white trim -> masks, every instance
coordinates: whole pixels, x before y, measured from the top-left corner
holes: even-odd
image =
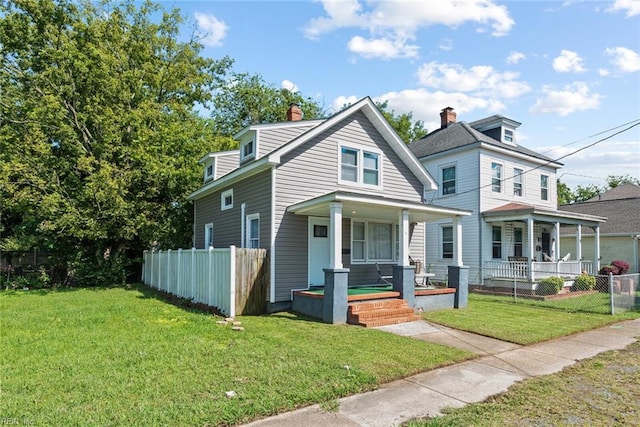
[[[199,163],[203,163],[207,160],[213,158],[231,155],[234,155],[239,154],[239,150],[230,150],[226,151],[216,152],[209,153],[205,155],[200,159],[198,161]]]
[[[257,149],[257,134],[254,137],[241,142],[239,146],[240,152],[240,162],[245,162],[249,160],[254,159],[258,156],[256,155]],[[245,154],[245,149],[248,145],[252,145],[252,150],[250,154]]]
[[[215,178],[216,170],[215,172],[216,166],[215,158],[210,162],[212,163],[205,163],[204,172],[204,182],[206,182]],[[211,168],[211,172],[209,174],[209,168]]]
[[[336,202],[330,204],[329,238],[330,240],[330,263],[329,268],[334,269],[339,269],[343,268],[342,261],[342,203]]]
[[[513,184],[513,197],[524,198],[525,198],[526,178],[525,169],[522,167],[515,167],[514,165],[513,170],[512,182]],[[520,181],[519,183],[521,187],[520,186],[521,194],[519,195],[515,194],[515,186],[517,182],[515,178],[519,176],[520,177]],[[521,172],[518,174],[516,174],[516,170],[518,170]]]
[[[499,161],[490,159],[490,179],[491,193],[503,194],[505,185],[504,186],[505,181],[504,174],[505,168],[504,161]],[[494,164],[500,166],[500,175],[498,181],[500,185],[500,191],[495,191],[493,186],[494,174],[493,175],[494,168]]]
[[[222,211],[232,209],[234,204],[233,189],[229,189],[224,191],[221,193],[221,206],[220,210]],[[230,195],[231,201],[228,205],[226,202],[226,200]]]
[[[456,249],[455,228],[453,222],[448,222],[439,224],[439,230],[438,228],[439,236],[439,242],[438,255],[439,259],[448,262],[452,262],[452,260],[455,260]],[[444,251],[443,247],[445,242],[444,239],[444,228],[452,228],[452,239],[450,243],[452,243],[452,258],[444,258]]]
[[[549,202],[550,200],[550,175],[548,174],[541,173],[540,175],[540,179],[539,183],[540,187],[540,192],[539,196],[541,201],[544,201]],[[546,176],[546,188],[542,186],[542,178]],[[546,198],[543,198],[542,195],[543,188],[547,190],[546,191]]]
[[[441,188],[439,192],[439,197],[448,197],[457,195],[459,192],[459,186],[458,188],[459,180],[459,175],[458,160],[440,165],[438,170],[439,174],[439,184]],[[455,192],[446,194],[443,193],[444,189],[444,180],[443,173],[444,169],[448,169],[453,167],[455,172],[454,187]]]
[[[275,165],[272,165],[271,170],[271,182],[270,229],[271,229],[270,236],[270,290],[269,301],[275,304],[276,274],[276,241],[275,237],[276,233],[276,227],[275,223],[276,213],[276,173],[277,169]]]
[[[398,224],[397,222],[380,220],[358,219],[351,218],[350,225],[350,263],[355,265],[356,264],[364,265],[378,263],[388,263],[397,262],[396,255],[396,243],[399,238],[396,231]],[[387,224],[391,226],[391,258],[387,259],[386,258],[382,259],[369,258],[369,241],[368,236],[370,223],[379,224]],[[361,259],[354,260],[353,255],[354,254],[353,245],[354,238],[353,227],[355,223],[364,223],[364,244],[363,253],[364,259],[360,260]],[[401,211],[399,215],[403,215]],[[407,255],[408,253],[408,247],[407,249]]]
[[[245,242],[245,230],[246,210],[246,203],[242,203],[241,206],[241,248],[245,248],[246,247]]]

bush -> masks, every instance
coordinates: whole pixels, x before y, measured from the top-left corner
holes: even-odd
[[[596,278],[593,276],[584,275],[584,274],[575,278],[573,289],[576,291],[585,291],[594,289],[596,282]]]
[[[604,265],[606,266],[602,266],[598,273],[605,276],[609,275],[610,273],[614,275],[618,275],[619,273],[619,268],[613,265]]]
[[[547,277],[539,281],[536,290],[536,294],[541,295],[552,295],[556,294],[563,288],[564,284],[564,279],[560,277]]]
[[[613,260],[610,264],[618,269],[618,273],[616,274],[621,274],[619,275],[625,274],[629,271],[630,265],[628,262],[621,260]]]

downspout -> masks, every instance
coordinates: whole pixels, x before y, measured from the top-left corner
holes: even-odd
[[[634,269],[636,273],[640,273],[639,256],[638,249],[638,245],[640,237],[640,235],[637,235],[633,236],[633,243]]]

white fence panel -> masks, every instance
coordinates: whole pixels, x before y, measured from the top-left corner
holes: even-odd
[[[231,317],[235,316],[235,247],[218,249],[200,250],[194,249],[188,250],[144,251],[143,282],[147,285],[165,292],[219,309],[223,313]]]

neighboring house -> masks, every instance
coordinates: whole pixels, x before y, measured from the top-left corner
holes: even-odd
[[[462,257],[465,265],[470,267],[469,280],[471,284],[486,284],[487,279],[513,275],[512,262],[521,263],[516,267],[531,284],[536,277],[558,272],[556,261],[562,258],[575,261],[563,264],[566,273],[578,273],[584,268],[597,269],[598,257],[594,257],[595,264],[580,263],[575,253],[566,257],[568,251],[560,245],[559,230],[561,226],[570,226],[575,230],[584,227],[594,229],[596,234],[606,218],[582,213],[557,210],[556,173],[563,164],[519,145],[517,131],[520,123],[499,115],[468,123],[456,120],[456,113],[448,106],[441,113],[441,127],[409,145],[410,149],[422,163],[431,176],[436,177],[438,188],[426,192],[427,203],[472,211],[473,215],[462,219],[464,232]],[[427,225],[426,263],[450,264],[452,260],[451,248],[452,224],[448,218]],[[592,245],[598,254],[598,238]]]
[[[615,260],[625,260],[632,266],[629,272],[640,272],[639,248],[640,232],[640,187],[633,184],[622,184],[584,202],[569,204],[559,206],[562,210],[580,213],[607,217],[607,222],[602,225],[600,231],[600,256],[603,265]],[[582,256],[592,260],[595,256],[592,249],[595,236],[592,230],[588,229],[582,231],[581,239],[585,247]],[[575,251],[577,237],[574,230],[562,228],[561,233],[561,245],[568,250]]]
[[[461,244],[460,218],[470,213],[463,210],[423,203],[426,193],[435,191],[438,185],[387,122],[370,98],[366,98],[325,120],[302,121],[300,108],[294,105],[288,110],[288,122],[250,125],[234,136],[239,142],[239,151],[209,154],[200,160],[206,170],[204,185],[188,197],[194,202],[194,246],[199,248],[236,246],[267,249],[270,260],[270,289],[268,295],[271,310],[286,308],[291,303],[293,291],[325,284],[326,275],[348,272],[348,286],[377,283],[378,275],[375,264],[383,264],[387,271],[394,265],[408,267],[410,258],[425,260],[424,222],[445,220],[452,225],[451,260],[453,265],[462,265],[459,248]]]

